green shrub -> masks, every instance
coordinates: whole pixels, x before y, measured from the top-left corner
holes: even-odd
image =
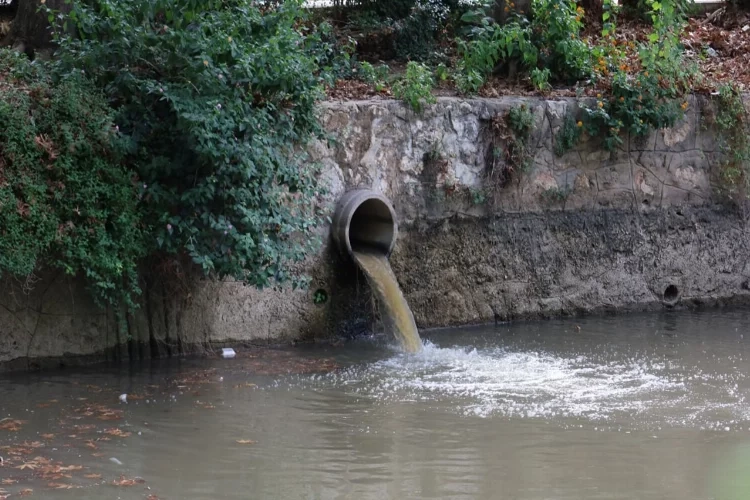
[[[515,106],[510,109],[507,116],[507,121],[510,128],[517,138],[525,142],[528,138],[532,130],[534,122],[534,113],[525,105],[521,105],[519,106]]]
[[[636,137],[642,137],[655,129],[674,126],[683,115],[688,106],[685,97],[696,74],[695,67],[685,60],[682,47],[679,41],[679,32],[684,21],[676,10],[671,0],[659,2],[648,0],[655,7],[651,14],[654,27],[646,42],[639,45],[640,70],[634,77],[629,74],[629,69],[619,50],[610,50],[606,57],[602,53],[599,57],[599,72],[607,75],[607,59],[612,70],[610,94],[605,97],[599,94],[595,107],[587,110],[587,132],[594,136],[601,134],[605,137],[605,148],[612,150],[622,143],[621,133],[626,132]],[[611,24],[608,29],[615,31]]]
[[[40,64],[31,64],[24,56],[8,50],[0,50],[0,124],[0,270],[0,274],[9,274],[33,282],[32,275],[42,267],[56,268],[67,274],[83,276],[94,298],[99,304],[133,303],[133,297],[139,293],[137,265],[145,250],[138,201],[141,188],[133,173],[122,167],[123,142],[112,120],[112,112],[101,95],[77,74],[54,84]]]
[[[450,76],[450,73],[447,66],[443,63],[439,63],[434,72],[436,79],[440,82],[444,82],[448,80]]]
[[[498,114],[490,118],[487,125],[487,129],[489,133],[490,145],[485,156],[485,160],[490,190],[501,189],[507,187],[513,179],[518,179],[520,175],[530,169],[532,157],[530,153],[529,141],[534,123],[534,113],[526,104],[512,107],[506,114]]]
[[[463,21],[475,25],[471,32],[469,40],[456,39],[459,58],[456,82],[461,92],[474,93],[481,87],[488,76],[502,63],[509,65],[519,65],[534,77],[533,83],[542,90],[547,88],[549,81],[571,83],[590,75],[590,50],[580,38],[583,12],[573,0],[532,0],[532,14],[530,20],[523,16],[513,15],[506,24],[500,25],[480,11],[470,11],[462,17]]]
[[[543,92],[549,91],[551,87],[549,81],[551,73],[548,67],[543,69],[533,68],[530,75],[532,83],[536,90]]]
[[[540,68],[549,68],[553,80],[569,83],[574,83],[579,80],[590,76],[590,49],[580,38],[582,26],[583,11],[574,0],[532,0],[532,18],[531,27],[533,44],[538,48],[539,54],[538,63]]]
[[[308,31],[300,1],[289,0],[272,9],[250,0],[82,0],[75,3],[66,23],[75,23],[77,36],[60,35],[56,68],[59,75],[85,73],[105,93],[116,110],[116,122],[128,139],[127,160],[137,171],[143,188],[144,217],[148,224],[150,251],[172,259],[186,255],[206,273],[217,278],[230,277],[259,287],[292,279],[295,284],[304,278],[293,271],[293,263],[305,257],[317,243],[314,230],[321,218],[313,202],[320,193],[314,167],[304,165],[300,146],[321,132],[315,109],[316,101],[322,97],[322,83],[330,79],[319,65],[332,66],[324,38]]]
[[[306,37],[307,52],[321,70],[320,73],[326,84],[330,86],[334,84],[336,79],[347,79],[352,77],[356,64],[354,56],[356,49],[356,42],[348,37],[337,37],[330,22],[324,21],[308,29],[300,30]]]
[[[565,202],[570,195],[571,192],[569,188],[552,187],[554,188],[548,188],[541,192],[540,196],[543,202],[550,204],[560,204]]]
[[[432,73],[426,65],[412,61],[407,64],[405,75],[393,85],[393,90],[394,96],[402,100],[412,108],[415,112],[422,112],[425,104],[431,104],[437,101],[432,93],[434,85]]]
[[[389,46],[396,58],[407,61],[412,60],[435,63],[439,59],[446,58],[440,50],[440,37],[453,26],[453,21],[474,4],[485,3],[483,0],[364,0],[357,2],[346,2],[351,6],[358,7],[350,10],[349,26],[361,32],[385,34],[384,40],[389,40]]]
[[[359,66],[360,72],[359,72],[361,80],[373,86],[377,92],[380,92],[386,88],[388,79],[389,78],[390,68],[384,64],[380,65],[376,68],[370,62],[362,61]]]
[[[494,23],[489,17],[482,17],[480,25],[475,28],[469,40],[456,39],[459,57],[456,80],[457,86],[463,93],[476,93],[492,73],[499,62],[511,60],[521,61],[524,66],[531,68],[536,66],[538,59],[538,50],[531,40],[531,32],[528,22],[523,18],[518,18],[502,26]]]
[[[575,118],[571,115],[566,115],[562,126],[555,137],[554,151],[557,156],[562,156],[566,153],[574,148],[581,138],[583,122],[576,122]]]
[[[742,98],[742,94],[736,86],[724,85],[719,90],[719,94],[717,98],[717,109],[715,121],[718,132],[718,144],[724,160],[719,164],[719,185],[736,204],[742,206],[750,194],[750,120]]]
[[[595,106],[586,110],[586,128],[589,135],[596,136],[603,135],[605,148],[611,151],[623,143],[621,133],[626,132],[636,137],[643,137],[653,130],[673,126],[683,115],[688,103],[677,100],[679,94],[672,88],[666,88],[660,84],[659,76],[646,71],[632,79],[624,72],[617,72],[612,79],[611,95],[605,98],[601,96],[597,99]]]

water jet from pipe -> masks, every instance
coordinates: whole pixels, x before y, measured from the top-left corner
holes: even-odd
[[[396,337],[406,352],[418,352],[423,348],[412,313],[390,266],[388,259],[395,245],[398,229],[396,214],[389,200],[381,194],[366,188],[346,192],[338,204],[332,222],[332,234],[334,241],[341,252],[349,255],[363,271],[382,309],[382,318],[385,328]]]

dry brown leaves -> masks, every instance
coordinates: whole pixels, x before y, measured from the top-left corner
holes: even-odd
[[[74,485],[67,483],[51,482],[47,484],[48,488],[61,490],[76,489],[80,488],[82,487],[78,485]]]
[[[263,349],[265,350],[255,350],[239,354],[238,358],[241,362],[241,369],[243,373],[251,373],[255,375],[276,375],[322,373],[327,373],[335,370],[339,367],[332,358],[309,358],[301,357],[298,352],[286,350]],[[254,386],[251,383],[248,387]]]
[[[12,432],[16,432],[20,431],[22,427],[26,422],[21,420],[18,420],[7,418],[0,420],[0,430],[10,431]]]
[[[327,89],[327,95],[329,99],[350,100],[356,100],[376,97],[387,98],[391,97],[391,93],[389,89],[385,89],[379,92],[371,85],[358,80],[337,80],[333,87]]]
[[[113,436],[118,437],[125,438],[131,436],[131,432],[122,431],[124,430],[117,428],[110,428],[104,430],[103,433]]]
[[[750,29],[746,30],[739,26],[729,31],[706,21],[691,19],[683,37],[683,42],[688,50],[692,52],[697,60],[702,74],[707,79],[709,84],[716,85],[729,82],[735,83],[746,89],[750,88]],[[709,54],[702,58],[697,56],[705,53]]]
[[[126,478],[125,476],[121,476],[117,479],[113,480],[113,485],[121,487],[129,487],[134,486],[137,484],[141,484],[146,483],[144,479],[138,477],[134,478]]]
[[[106,421],[113,421],[123,419],[123,411],[118,409],[113,409],[101,404],[96,403],[77,408],[74,410],[77,415],[81,417],[93,417],[99,420]]]

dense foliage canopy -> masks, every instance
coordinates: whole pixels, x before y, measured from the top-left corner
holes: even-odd
[[[137,263],[144,254],[144,235],[137,191],[130,171],[123,165],[124,144],[114,125],[112,111],[100,94],[83,78],[72,76],[56,82],[38,65],[31,65],[26,57],[5,49],[0,54],[0,174],[0,272],[22,277],[26,286],[33,285],[35,271],[44,266],[53,267],[72,275],[82,274],[98,300],[112,303],[130,299],[138,290]]]
[[[136,272],[139,257],[150,256],[149,262],[188,258],[208,275],[217,278],[231,277],[260,287],[292,280],[296,284],[305,278],[290,271],[317,243],[313,231],[322,218],[312,202],[320,194],[314,166],[305,162],[301,146],[321,133],[315,106],[337,56],[320,34],[305,24],[300,2],[290,0],[272,9],[249,0],[81,0],[65,15],[49,10],[59,48],[52,63],[30,62],[5,52],[3,74],[20,75],[5,92],[0,115],[5,126],[0,141],[0,161],[5,161],[4,176],[16,175],[3,185],[5,232],[0,239],[0,248],[20,247],[21,253],[3,253],[0,269],[23,277],[50,259],[71,273],[83,270],[98,289],[122,288],[138,290]]]

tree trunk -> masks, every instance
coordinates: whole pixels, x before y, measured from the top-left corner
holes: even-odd
[[[596,23],[597,27],[602,22],[603,6],[602,0],[578,0],[578,4],[584,9],[586,18],[587,21]]]
[[[5,44],[11,44],[31,55],[37,51],[53,47],[51,28],[48,21],[48,15],[44,10],[40,11],[40,0],[18,0],[17,10],[9,37]],[[70,12],[72,6],[64,0],[46,0],[45,5],[54,11],[66,13]]]

